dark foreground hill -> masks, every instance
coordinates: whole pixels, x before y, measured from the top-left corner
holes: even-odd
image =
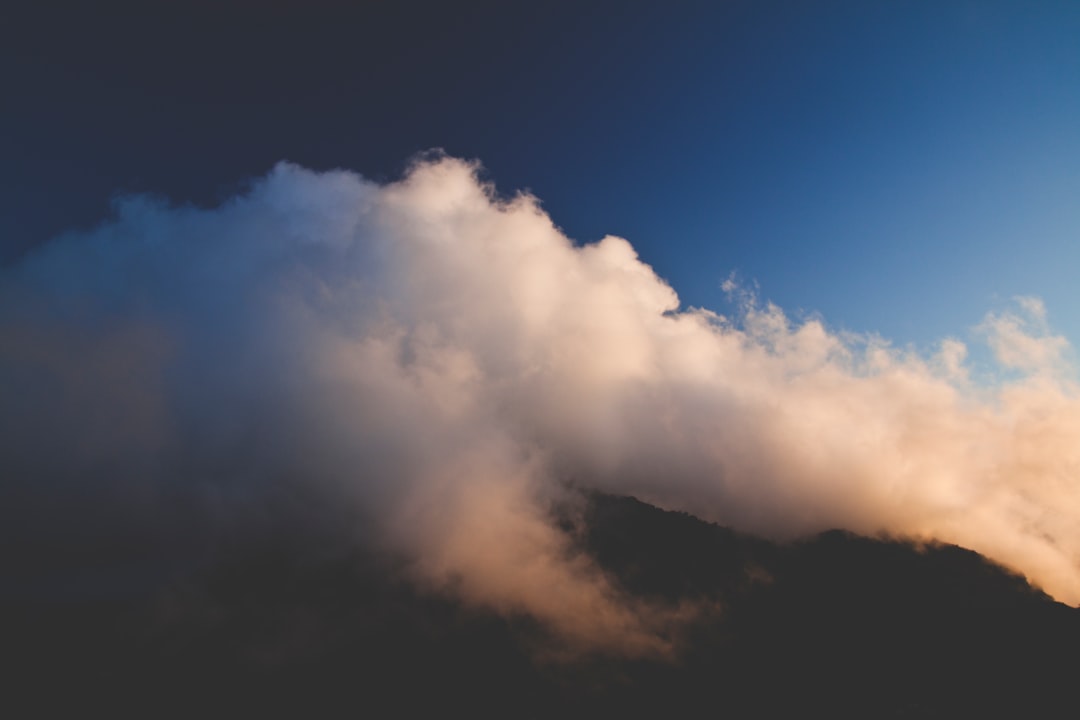
[[[571,662],[539,661],[536,649],[551,641],[530,619],[501,617],[411,589],[387,564],[356,552],[318,552],[288,536],[235,548],[211,566],[139,592],[4,593],[2,648],[8,717],[419,717],[775,717],[944,718],[988,716],[1075,717],[1075,685],[1080,673],[1080,612],[1061,605],[974,553],[951,546],[922,547],[831,532],[795,544],[777,545],[625,498],[597,496],[590,499],[577,540],[629,593],[659,603],[690,602],[709,609],[684,630],[675,662],[586,658]]]

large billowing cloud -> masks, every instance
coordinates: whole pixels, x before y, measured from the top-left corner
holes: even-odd
[[[1080,604],[1080,405],[1064,339],[1050,334],[1041,302],[1029,297],[978,327],[1002,368],[993,385],[972,381],[961,342],[947,339],[932,358],[893,348],[878,339],[833,333],[817,320],[792,323],[780,309],[745,296],[735,320],[680,306],[675,292],[618,237],[579,247],[566,238],[528,195],[499,200],[465,161],[437,157],[417,163],[402,181],[381,186],[348,172],[316,173],[283,163],[244,194],[213,210],[179,207],[141,196],[120,201],[116,218],[93,232],[60,237],[4,272],[0,281],[0,445],[9,520],[29,533],[63,533],[78,515],[56,509],[78,501],[85,516],[168,518],[178,497],[197,497],[194,524],[245,522],[243,510],[283,487],[304,487],[358,513],[356,535],[408,558],[416,581],[499,611],[531,614],[577,646],[637,653],[663,652],[681,609],[646,606],[623,597],[552,519],[552,508],[573,506],[572,486],[624,493],[753,532],[784,537],[835,527],[957,542],[1015,568],[1067,603]]]

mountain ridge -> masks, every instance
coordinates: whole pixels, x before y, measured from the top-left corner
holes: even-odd
[[[182,575],[144,597],[26,603],[7,598],[7,653],[20,669],[11,686],[30,693],[46,717],[62,707],[110,709],[115,715],[173,717],[260,713],[272,717],[339,717],[370,707],[405,718],[439,709],[467,709],[475,716],[577,717],[585,715],[783,717],[812,710],[827,717],[938,717],[1009,711],[1064,716],[1079,665],[1080,611],[1057,603],[1018,576],[971,551],[948,545],[922,545],[831,531],[788,544],[775,543],[625,497],[591,494],[572,534],[576,551],[588,554],[629,598],[660,605],[690,604],[702,610],[676,632],[676,654],[667,660],[591,655],[553,661],[536,651],[559,642],[531,617],[498,614],[411,586],[387,560],[355,550],[319,554],[285,532],[238,547],[198,573]]]

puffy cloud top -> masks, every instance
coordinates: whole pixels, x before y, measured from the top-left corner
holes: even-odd
[[[92,232],[59,237],[0,276],[0,444],[9,510],[44,507],[26,498],[92,497],[154,516],[177,490],[242,505],[280,483],[301,483],[364,511],[364,535],[409,558],[417,580],[506,612],[529,612],[580,646],[636,653],[663,652],[682,609],[647,607],[623,597],[552,519],[552,507],[573,504],[572,486],[620,492],[750,531],[784,537],[835,527],[959,543],[1021,571],[1064,602],[1080,604],[1080,404],[1065,339],[1050,334],[1041,301],[1022,297],[1011,312],[989,315],[980,327],[1009,379],[987,387],[971,381],[963,343],[947,338],[933,358],[894,348],[877,338],[835,333],[815,318],[800,323],[729,284],[743,308],[735,319],[680,306],[676,293],[620,237],[578,246],[563,235],[529,195],[503,200],[477,178],[476,164],[442,156],[418,162],[401,181],[380,186],[347,171],[317,173],[282,163],[245,193],[214,209],[178,208],[145,196],[121,200],[114,220]],[[23,527],[47,519],[23,513]]]

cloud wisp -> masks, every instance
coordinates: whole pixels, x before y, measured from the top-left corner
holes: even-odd
[[[364,527],[346,529],[407,558],[416,581],[500,612],[531,614],[575,647],[638,654],[665,653],[682,609],[653,607],[626,598],[574,544],[552,513],[574,503],[573,486],[622,493],[751,532],[785,538],[835,527],[958,543],[1022,572],[1063,602],[1080,605],[1080,400],[1065,339],[1051,334],[1041,302],[1029,297],[978,326],[1007,377],[988,386],[971,380],[963,343],[946,339],[933,357],[894,348],[877,338],[833,332],[817,319],[793,322],[778,308],[742,294],[737,318],[680,307],[676,293],[619,237],[581,246],[569,241],[529,195],[499,199],[470,162],[442,157],[420,161],[398,183],[376,184],[347,171],[319,173],[282,163],[243,194],[214,209],[179,208],[146,196],[122,199],[113,220],[91,232],[58,237],[0,275],[0,449],[10,521],[28,533],[61,533],[106,506],[118,517],[165,517],[176,494],[194,497],[229,522],[272,488],[300,484],[361,512]]]

